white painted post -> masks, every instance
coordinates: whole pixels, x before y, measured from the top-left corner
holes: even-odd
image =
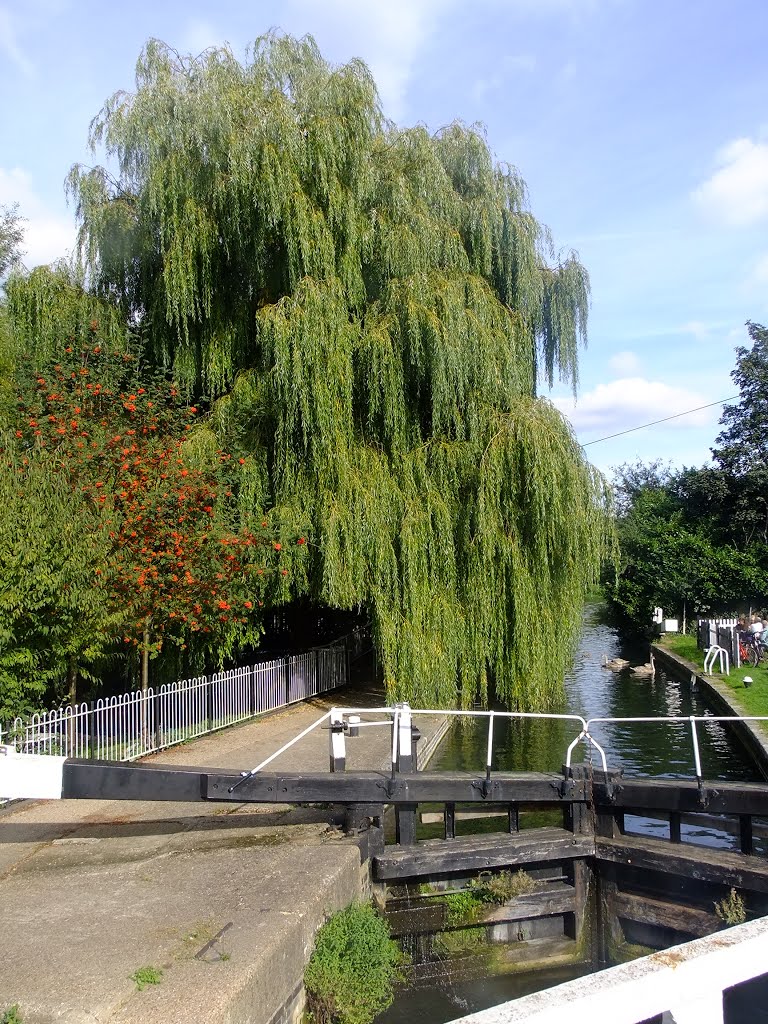
[[[410,705],[405,703],[395,705],[399,711],[398,720],[398,755],[397,764],[398,770],[408,772],[413,769],[412,733],[412,717]]]
[[[18,753],[13,746],[0,747],[0,797],[11,799],[61,799],[62,789],[63,767],[66,757],[48,754],[28,754]]]
[[[330,772],[344,771],[346,767],[345,736],[344,731],[344,719],[343,714],[338,708],[333,708],[330,713],[329,719],[330,731],[329,735],[330,753]]]
[[[717,988],[674,1006],[662,1014],[662,1024],[723,1024],[724,1020],[722,1000],[722,992]]]
[[[414,756],[414,749],[411,708],[408,703],[396,704],[397,730],[398,739],[397,768],[399,772],[413,772],[416,768],[416,760]],[[416,805],[404,805],[396,807],[395,820],[396,842],[404,846],[413,844],[416,840]]]

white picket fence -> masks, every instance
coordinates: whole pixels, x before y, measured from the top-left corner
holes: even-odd
[[[137,691],[35,714],[27,718],[17,718],[6,726],[0,725],[0,744],[13,744],[20,752],[50,754],[85,758],[129,761],[264,713],[340,687],[348,682],[348,649],[355,646],[357,639],[353,633],[348,641],[293,656],[260,662],[249,666],[163,685],[159,690]]]
[[[731,666],[737,667],[741,666],[740,652],[736,628],[738,624],[738,619],[734,617],[728,618],[699,619],[697,625],[697,637],[698,647],[703,650],[717,646],[722,648],[728,652]]]

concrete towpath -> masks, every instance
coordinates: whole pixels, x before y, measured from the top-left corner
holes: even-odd
[[[358,846],[333,827],[326,811],[277,805],[87,801],[31,801],[11,806],[0,817],[0,1016],[17,1003],[23,1024],[146,1024],[147,1019],[169,1024],[278,1024],[299,1007],[301,974],[317,928],[326,915],[364,893]],[[375,707],[384,703],[382,692],[362,683],[157,754],[152,761],[244,770],[255,766],[333,706]],[[277,770],[326,770],[328,765],[328,732],[318,730],[269,766]],[[377,768],[389,764],[389,729],[366,729],[348,744],[348,767]],[[442,719],[421,726],[424,746],[445,725]],[[140,985],[152,973],[160,983]]]

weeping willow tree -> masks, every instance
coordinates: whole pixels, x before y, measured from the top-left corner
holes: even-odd
[[[370,71],[358,60],[337,68],[324,61],[313,41],[273,35],[258,40],[243,64],[224,48],[187,59],[153,40],[138,61],[136,91],[114,95],[91,124],[91,147],[103,147],[114,169],[73,167],[69,180],[81,223],[81,250],[94,292],[115,302],[129,322],[143,325],[156,363],[171,368],[188,393],[212,399],[214,428],[230,450],[240,451],[249,471],[240,499],[244,506],[274,507],[273,516],[306,532],[311,552],[306,573],[295,576],[294,593],[337,608],[369,608],[390,696],[427,704],[466,704],[487,697],[489,681],[508,703],[517,707],[556,700],[578,628],[581,603],[606,549],[605,490],[560,414],[536,390],[557,377],[577,387],[577,348],[585,336],[588,276],[573,253],[557,260],[548,233],[528,210],[524,183],[512,167],[495,162],[481,130],[456,123],[432,135],[422,126],[402,130],[384,119]]]

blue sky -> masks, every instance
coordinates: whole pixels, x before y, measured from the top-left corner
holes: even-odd
[[[0,2],[0,204],[18,202],[27,221],[26,265],[49,261],[72,248],[75,226],[62,186],[72,162],[95,162],[86,145],[89,122],[113,91],[133,88],[135,60],[147,39],[154,36],[187,53],[227,41],[239,57],[255,37],[272,27],[315,36],[325,56],[338,63],[358,55],[372,66],[387,114],[401,124],[424,123],[434,130],[456,118],[483,122],[494,154],[519,168],[529,187],[532,211],[552,229],[557,248],[577,250],[592,276],[589,348],[582,354],[580,391],[575,405],[566,389],[555,389],[551,397],[570,419],[591,460],[602,470],[637,458],[703,465],[718,431],[718,407],[599,444],[588,443],[630,427],[731,396],[735,345],[747,343],[744,321],[768,322],[768,63],[765,59],[768,5],[764,0],[511,0],[303,0],[202,3],[195,0],[113,5],[55,0]]]

